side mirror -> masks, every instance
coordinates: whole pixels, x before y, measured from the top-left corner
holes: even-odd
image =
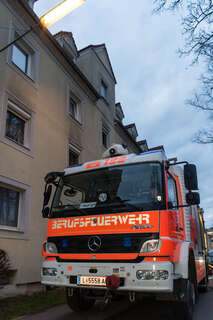
[[[48,218],[50,212],[50,208],[48,207],[44,207],[42,210],[42,214],[43,218]]]
[[[190,192],[186,194],[186,200],[187,204],[192,205],[199,205],[200,203],[200,196],[198,192]]]
[[[50,183],[54,183],[52,184],[56,183],[56,181],[55,183],[56,179],[62,177],[64,174],[64,172],[49,172],[45,177],[45,179],[44,177],[45,182],[49,184]]]
[[[49,202],[52,191],[52,185],[50,185],[46,184],[45,187],[44,198],[43,203],[42,214],[43,218],[48,218],[50,212],[50,208],[48,207],[47,206],[48,202]]]
[[[44,196],[43,207],[47,206],[48,202],[49,202],[52,191],[52,185],[49,185],[49,186],[45,188]]]
[[[64,192],[64,196],[65,195],[69,197],[74,197],[77,193],[77,191],[73,188],[68,188],[70,189],[66,189]]]
[[[184,177],[185,187],[189,190],[198,190],[197,172],[196,167],[194,164],[187,164],[185,165],[184,166]]]

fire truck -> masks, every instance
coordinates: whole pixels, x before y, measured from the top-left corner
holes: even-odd
[[[128,295],[131,302],[146,296],[150,296],[159,300],[171,301],[181,314],[181,318],[187,320],[193,319],[193,310],[198,297],[198,290],[206,291],[208,286],[207,257],[203,213],[199,206],[200,202],[197,179],[196,166],[185,161],[178,162],[176,158],[167,159],[164,150],[158,150],[136,154],[130,154],[120,145],[114,145],[104,153],[103,159],[71,166],[62,172],[50,172],[45,176],[46,181],[42,214],[48,221],[47,237],[42,248],[42,252],[44,259],[41,271],[41,282],[47,286],[61,286],[66,288],[67,303],[75,311],[87,310],[93,306],[96,300],[102,299],[106,302],[117,296]]]

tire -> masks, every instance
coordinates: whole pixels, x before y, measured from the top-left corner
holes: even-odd
[[[182,288],[182,292],[183,296],[182,301],[176,303],[175,309],[175,313],[176,319],[187,320],[193,320],[194,308],[196,301],[196,290],[194,282],[189,279],[185,280],[183,280]]]
[[[200,293],[203,293],[208,291],[208,274],[206,274],[205,278],[199,283],[198,290]]]
[[[86,311],[92,308],[95,302],[95,299],[88,299],[87,297],[89,292],[87,291],[89,290],[73,289],[73,295],[71,295],[71,288],[67,288],[66,291],[66,297],[68,306],[75,312]]]

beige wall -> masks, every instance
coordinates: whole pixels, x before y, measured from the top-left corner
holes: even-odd
[[[109,63],[108,58],[106,51],[105,46],[101,46],[96,48],[96,46],[91,46],[81,51],[77,63],[79,67],[85,74],[89,80],[93,85],[101,96],[101,81],[103,80],[107,87],[107,99],[102,98],[98,100],[97,105],[99,112],[95,121],[97,121],[98,126],[98,130],[96,133],[97,137],[99,140],[99,150],[98,157],[100,158],[105,150],[106,150],[102,144],[102,128],[103,124],[109,131],[108,138],[108,146],[119,141],[120,139],[117,141],[117,136],[114,135],[114,129],[115,107],[115,85],[116,83]]]
[[[100,147],[100,140],[98,135],[100,115],[95,103],[88,96],[85,91],[81,89],[82,83],[76,84],[60,64],[48,50],[45,46],[41,44],[33,34],[28,34],[27,39],[39,55],[38,72],[38,82],[35,84],[24,76],[24,74],[7,63],[8,51],[0,55],[0,68],[1,72],[0,87],[0,110],[1,126],[4,121],[3,112],[7,95],[19,101],[32,112],[34,120],[32,139],[32,151],[30,155],[18,150],[15,143],[10,144],[0,139],[0,182],[2,177],[7,180],[7,185],[12,181],[26,185],[29,189],[29,206],[25,212],[26,220],[23,232],[4,230],[0,227],[0,248],[7,252],[12,263],[13,268],[17,270],[14,280],[16,284],[40,281],[41,245],[45,238],[46,228],[46,221],[41,216],[42,200],[44,185],[43,177],[48,171],[57,170],[63,170],[67,165],[68,140],[83,147],[79,160],[83,161],[96,158]],[[67,97],[68,87],[80,97],[82,112],[82,125],[73,120],[67,111]],[[0,21],[9,27],[11,21],[21,29],[25,28],[11,12],[0,1]],[[9,30],[0,39],[0,48],[8,42]]]
[[[81,68],[98,92],[100,92],[100,82],[103,77],[109,88],[108,104],[102,99],[95,101],[94,94],[89,88],[86,82],[75,72],[71,73],[67,68],[69,63],[60,60],[60,55],[55,46],[55,52],[46,45],[32,33],[26,36],[26,40],[36,53],[36,82],[32,81],[9,62],[10,49],[3,52],[0,56],[0,175],[0,182],[7,186],[12,185],[25,190],[26,199],[22,201],[24,205],[20,213],[22,220],[22,230],[7,230],[0,226],[0,248],[8,253],[13,268],[17,270],[13,281],[14,285],[40,281],[41,249],[42,242],[45,240],[46,226],[47,221],[41,217],[42,202],[44,187],[43,178],[47,172],[63,170],[67,166],[68,152],[68,142],[80,146],[80,162],[100,158],[105,149],[102,145],[102,124],[104,120],[110,131],[111,142],[116,143],[123,142],[123,132],[114,128],[115,96],[115,82],[110,72],[105,53],[100,53],[100,60],[93,50],[87,55],[82,56],[79,61]],[[31,114],[31,138],[30,149],[24,149],[5,138],[4,128],[7,103],[8,98],[18,103]],[[10,28],[1,31],[0,48],[7,44],[10,38],[11,24],[25,31],[29,27],[22,23],[22,17],[28,13],[23,8],[23,13],[16,13],[6,6],[4,2],[0,2],[0,18],[1,24]],[[79,99],[82,117],[81,125],[67,113],[68,93],[69,89]],[[7,0],[10,4],[14,2]],[[134,146],[130,148],[134,151]]]

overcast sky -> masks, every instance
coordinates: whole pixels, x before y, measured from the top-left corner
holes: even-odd
[[[54,34],[59,31],[72,31],[78,50],[91,44],[97,45],[105,42],[117,81],[116,90],[116,102],[121,102],[125,115],[125,124],[135,122],[139,135],[138,140],[147,139],[149,147],[164,145],[168,157],[176,157],[181,161],[186,160],[197,165],[201,202],[201,206],[205,211],[205,219],[207,227],[213,226],[213,194],[212,190],[213,182],[212,167],[213,145],[201,145],[192,143],[192,138],[198,129],[210,125],[207,114],[199,112],[185,104],[185,100],[191,97],[194,91],[198,90],[199,84],[198,80],[201,70],[201,66],[190,67],[190,58],[178,58],[177,50],[183,43],[181,32],[180,17],[170,13],[164,13],[160,15],[152,15],[152,0],[87,0],[83,5],[48,29]],[[60,0],[37,0],[34,9],[39,17],[62,1]]]

